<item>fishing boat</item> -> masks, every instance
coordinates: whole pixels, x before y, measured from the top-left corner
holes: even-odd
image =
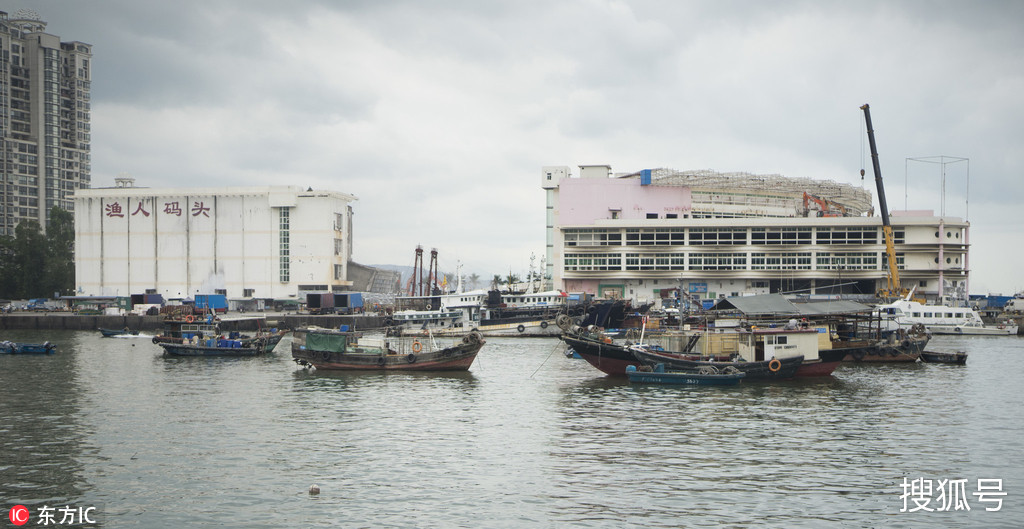
[[[240,340],[218,339],[212,339],[200,340],[196,339],[188,342],[179,343],[167,342],[158,343],[164,350],[165,355],[172,356],[199,357],[224,356],[253,356],[265,352],[261,343],[254,343],[244,347]]]
[[[921,361],[927,363],[953,364],[956,365],[966,365],[967,357],[967,353],[963,351],[951,352],[945,352],[923,351],[920,356]]]
[[[657,364],[652,368],[645,366],[639,368],[632,366],[627,367],[626,374],[631,382],[644,383],[688,385],[737,385],[747,374],[730,366],[725,372],[719,372],[716,368],[710,367],[701,371],[666,371],[664,364]]]
[[[98,329],[101,333],[103,337],[128,336],[136,336],[139,334],[139,330],[132,330],[127,327],[123,329],[108,329],[100,328]]]
[[[0,354],[55,354],[57,345],[48,341],[41,343],[26,343],[7,341],[0,341]]]
[[[468,370],[485,342],[479,333],[468,333],[450,347],[437,346],[437,340],[431,336],[424,339],[381,336],[364,336],[361,332],[349,331],[347,325],[342,325],[338,330],[315,327],[298,328],[293,331],[292,352],[293,360],[300,365],[321,370],[445,371],[463,371]]]
[[[560,336],[561,340],[580,357],[602,372],[614,376],[625,376],[627,367],[631,366],[637,367],[643,364],[631,353],[625,345],[615,343],[612,339],[593,332],[571,333],[566,332]]]
[[[273,328],[266,332],[260,331],[254,336],[250,337],[246,336],[242,336],[237,333],[231,333],[229,336],[233,335],[242,342],[243,347],[259,347],[263,349],[263,352],[272,352],[284,337],[288,334],[289,330],[280,330]]]

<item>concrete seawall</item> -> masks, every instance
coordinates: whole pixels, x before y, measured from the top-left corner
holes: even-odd
[[[126,327],[133,330],[158,331],[164,327],[162,316],[150,316],[128,315],[121,316],[101,315],[80,315],[56,313],[37,313],[35,314],[9,314],[0,316],[0,330],[28,329],[47,330],[75,330],[122,329]],[[220,321],[220,328],[225,331],[252,331],[269,327],[288,329],[302,326],[311,325],[327,328],[337,328],[341,325],[347,325],[356,330],[365,330],[382,326],[384,318],[376,316],[360,316],[283,314],[279,313],[239,314],[233,313]]]

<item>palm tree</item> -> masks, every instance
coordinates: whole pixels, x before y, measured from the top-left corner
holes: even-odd
[[[494,290],[498,290],[499,288],[504,282],[501,276],[497,274],[495,274],[492,279],[491,284],[491,288]]]
[[[478,285],[480,280],[480,276],[475,273],[468,275],[467,280],[471,289],[476,289]]]

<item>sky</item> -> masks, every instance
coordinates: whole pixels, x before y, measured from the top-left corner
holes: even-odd
[[[861,105],[870,104],[889,209],[931,210],[970,221],[971,294],[1012,294],[1024,288],[1020,266],[1024,252],[1024,30],[1024,2],[864,1],[697,1],[517,0],[513,1],[245,0],[142,2],[135,0],[4,0],[0,11],[35,10],[61,40],[92,43],[92,187],[112,187],[116,175],[129,174],[142,187],[291,185],[354,194],[354,261],[366,264],[413,265],[415,247],[438,248],[440,269],[488,277],[512,272],[524,277],[534,255],[538,268],[545,251],[545,195],[540,186],[541,166],[605,164],[621,174],[648,168],[699,169],[833,180],[875,189]]]

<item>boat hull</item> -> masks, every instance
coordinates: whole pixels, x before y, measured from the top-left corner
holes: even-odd
[[[833,350],[844,351],[848,354],[842,359],[847,362],[876,363],[894,363],[913,362],[917,361],[929,338],[921,338],[913,340],[906,340],[900,343],[876,342],[866,341],[843,344],[839,347],[833,346]]]
[[[164,349],[164,354],[169,356],[190,357],[202,357],[225,356],[237,357],[254,356],[263,352],[262,349],[250,347],[224,347],[179,343],[173,343],[163,342],[158,344]]]
[[[307,346],[307,331],[296,330],[292,346],[292,357],[300,365],[313,367],[320,370],[355,371],[467,371],[486,342],[477,334],[468,335],[455,345],[430,351],[424,351],[418,341],[414,343],[411,352],[399,352],[389,348],[377,349],[353,347],[351,351],[346,347],[344,351],[322,350]]]
[[[561,339],[573,349],[575,353],[599,370],[609,375],[616,376],[625,376],[627,367],[631,366],[638,367],[643,364],[626,348],[612,343],[597,340],[566,335],[562,335]]]
[[[56,353],[56,345],[48,342],[40,343],[22,343],[5,341],[0,343],[0,354],[16,354],[51,355]]]
[[[696,371],[705,366],[711,366],[721,370],[731,366],[746,374],[746,380],[772,380],[793,378],[804,361],[803,355],[765,361],[743,361],[727,362],[692,360],[686,355],[682,355],[665,351],[656,351],[639,347],[635,347],[630,350],[638,360],[645,364],[653,367],[660,363],[664,364],[666,369],[670,371]],[[772,364],[777,360],[779,364]]]
[[[920,359],[924,362],[929,363],[935,363],[961,365],[966,365],[967,357],[967,352],[954,352],[950,353],[940,352],[932,352],[926,351],[921,353]]]
[[[447,337],[461,337],[476,331],[485,337],[557,337],[562,331],[555,324],[554,320],[537,320],[508,323],[485,325],[475,325],[469,328],[463,327],[438,328],[427,330],[416,328],[402,328],[401,336],[424,337],[429,335]]]
[[[938,335],[962,335],[991,336],[997,336],[1018,335],[1018,326],[1014,325],[978,326],[952,326],[930,325],[925,327],[933,334]]]
[[[805,360],[798,369],[795,376],[799,378],[808,377],[820,377],[831,376],[834,371],[841,365],[846,353],[841,351],[828,350],[818,352],[819,358],[815,360]]]
[[[682,385],[736,385],[745,377],[745,373],[719,374],[704,374],[693,372],[681,372],[665,371],[663,364],[659,364],[653,371],[646,371],[632,366],[625,371],[630,382],[639,383]]]

